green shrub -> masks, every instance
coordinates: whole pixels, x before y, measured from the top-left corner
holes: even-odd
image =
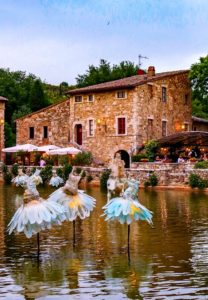
[[[49,157],[45,159],[46,165],[48,165],[53,166],[54,164],[54,158],[50,157]]]
[[[47,165],[41,170],[40,174],[41,178],[42,176],[43,182],[44,183],[49,180],[50,180],[50,179],[52,176],[52,167],[51,165]]]
[[[87,178],[87,182],[91,182],[93,179],[94,178],[90,175],[88,175]]]
[[[156,186],[158,183],[158,178],[157,177],[154,173],[150,175],[149,178],[149,182],[151,186]]]
[[[6,166],[4,163],[3,168],[2,170],[4,174],[8,172],[8,169],[7,164]]]
[[[77,154],[73,160],[73,165],[79,165],[81,166],[86,165],[90,165],[92,162],[92,153],[90,152],[81,152]]]
[[[8,185],[9,184],[11,184],[12,176],[13,175],[9,172],[5,172],[3,177],[4,179],[4,183]]]
[[[63,178],[65,181],[69,178],[68,177],[72,170],[72,166],[71,165],[67,163],[67,165],[66,163],[63,167]]]
[[[208,167],[208,161],[198,161],[200,162],[196,162],[194,166],[195,169],[207,169]]]
[[[69,159],[68,155],[63,155],[59,157],[58,160],[58,164],[60,165],[64,165],[69,163]]]
[[[56,171],[56,172],[59,177],[63,177],[63,168],[58,168]]]
[[[82,169],[83,168],[77,167],[76,169],[76,173],[79,174],[81,173]]]
[[[145,154],[141,154],[133,155],[131,159],[132,159],[132,162],[140,162],[142,158],[147,158],[147,154],[143,153]]]
[[[15,163],[15,164],[12,165],[12,170],[11,171],[14,176],[17,176],[18,174],[18,169],[19,165]]]
[[[145,145],[144,149],[145,148],[146,153],[149,160],[150,161],[154,161],[159,145],[157,141],[153,140],[151,140]]]
[[[107,170],[109,169],[105,170],[102,174],[100,178],[100,185],[101,189],[106,190],[107,190],[107,181],[109,178],[111,171],[112,170]]]
[[[144,186],[146,189],[149,185],[150,187],[150,181],[146,181],[144,182]]]
[[[189,177],[189,185],[193,188],[198,187],[196,188],[203,189],[205,188],[208,187],[208,183],[207,180],[202,179],[199,175],[192,173],[191,173]]]

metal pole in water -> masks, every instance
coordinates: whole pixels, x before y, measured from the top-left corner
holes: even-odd
[[[128,261],[130,265],[130,224],[128,224]]]
[[[38,250],[37,248],[38,253],[37,251],[38,257],[39,259],[40,251],[40,237],[38,232],[37,234],[37,244]]]
[[[76,235],[75,224],[75,220],[73,220],[73,245],[75,246],[76,239]]]

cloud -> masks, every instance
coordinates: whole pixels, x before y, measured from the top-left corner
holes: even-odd
[[[89,64],[98,64],[101,57],[113,63],[118,63],[123,60],[130,60],[137,63],[139,54],[148,56],[149,60],[143,61],[143,66],[155,65],[159,71],[187,68],[199,58],[197,57],[207,53],[208,35],[208,2],[204,0],[177,0],[173,1],[159,0],[113,0],[91,0],[87,1],[81,0],[35,0],[31,1],[21,0],[17,1],[7,0],[0,4],[1,13],[0,26],[1,43],[0,48],[0,61],[1,67],[8,67],[14,70],[25,70],[36,75],[49,82],[59,84],[62,80],[74,84],[76,76],[85,72]]]

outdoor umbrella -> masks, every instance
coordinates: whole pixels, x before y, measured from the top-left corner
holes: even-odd
[[[49,150],[47,153],[47,154],[52,155],[66,155],[68,154],[75,155],[77,154],[82,151],[74,147],[67,147],[65,148],[61,148],[54,150]]]
[[[30,144],[25,144],[21,145],[17,145],[15,146],[2,149],[3,152],[10,153],[21,152],[19,151],[28,152],[37,151],[37,149],[38,147],[34,145]]]
[[[35,151],[44,152],[48,152],[48,151],[60,149],[60,147],[53,145],[43,145],[45,146],[41,146],[37,147],[37,150]]]

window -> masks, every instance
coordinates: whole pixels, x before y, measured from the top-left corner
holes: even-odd
[[[126,92],[124,91],[119,91],[116,93],[116,97],[120,99],[125,98],[126,98]]]
[[[88,102],[93,102],[94,100],[94,95],[90,94],[92,95],[88,95]]]
[[[153,126],[153,119],[148,119],[148,129],[152,130]]]
[[[197,127],[195,126],[193,126],[193,131],[197,131]]]
[[[162,121],[162,135],[163,137],[167,135],[167,121]]]
[[[43,126],[43,138],[48,138],[48,126]]]
[[[166,102],[167,100],[167,88],[166,87],[162,87],[162,102]]]
[[[78,103],[82,102],[82,96],[80,95],[76,95],[75,98],[75,102]]]
[[[153,96],[153,88],[152,84],[148,84],[148,90],[149,98],[152,98]]]
[[[126,134],[126,118],[124,117],[119,117],[121,118],[117,118],[117,134],[122,135],[122,134]]]
[[[34,127],[29,127],[29,137],[30,139],[34,139]]]
[[[184,123],[184,131],[189,131],[189,124],[188,123]]]
[[[153,135],[153,119],[149,118],[148,117],[148,121],[147,134],[147,140],[152,139]]]
[[[89,136],[93,136],[94,134],[94,121],[95,120],[91,119],[89,121]]]
[[[187,94],[189,93],[185,94],[184,99],[184,104],[187,105],[188,105],[189,101],[189,94]]]

